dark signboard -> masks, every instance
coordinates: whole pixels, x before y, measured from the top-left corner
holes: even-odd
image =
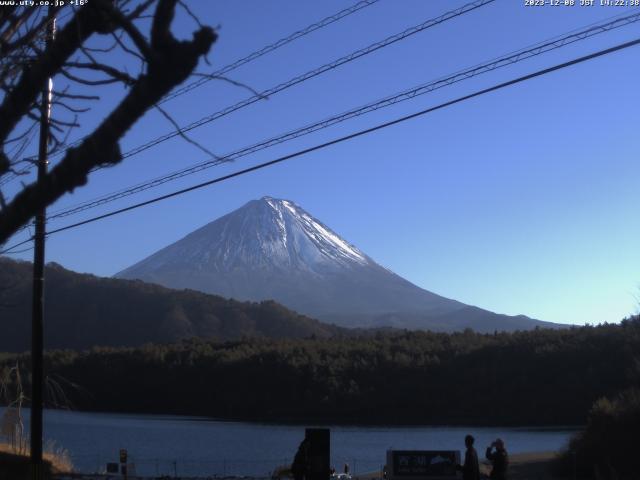
[[[393,451],[389,452],[391,457],[392,475],[395,477],[456,477],[456,466],[459,460],[459,453],[456,451],[419,451]]]
[[[330,475],[330,430],[326,428],[307,428],[305,432],[305,437],[309,443],[308,450],[308,469],[306,476],[306,480],[327,480]]]

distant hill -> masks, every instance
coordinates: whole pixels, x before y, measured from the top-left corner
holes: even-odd
[[[481,333],[492,333],[496,331],[513,332],[519,330],[530,330],[537,327],[544,328],[567,328],[567,325],[538,321],[523,315],[512,316],[503,314],[499,314],[473,306],[464,305],[464,307],[450,312],[439,313],[411,312],[404,311],[375,315],[328,315],[321,317],[322,321],[338,325],[345,325],[351,322],[367,329],[375,329],[388,327],[394,329],[427,330],[435,332],[450,332],[462,331],[469,328]]]
[[[221,340],[237,339],[246,336],[281,338],[329,337],[345,330],[300,315],[273,301],[254,302],[240,302],[191,290],[173,290],[157,285],[137,281],[98,277],[69,271],[56,264],[49,264],[46,269],[45,292],[45,346],[49,349],[83,349],[95,346],[138,346],[148,342],[165,343],[192,337],[214,338]],[[30,346],[32,264],[0,258],[0,351],[18,352],[28,350]]]
[[[523,315],[513,316],[499,314],[443,297],[419,287],[380,265],[292,201],[264,197],[249,202],[240,208],[206,225],[117,274],[119,278],[139,279],[173,288],[189,288],[236,299],[257,301],[271,299],[313,318],[351,328],[390,327],[451,332],[469,328],[482,332],[525,330],[540,327],[554,328],[560,325],[532,319]]]

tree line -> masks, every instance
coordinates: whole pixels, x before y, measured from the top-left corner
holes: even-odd
[[[336,336],[328,338],[283,339],[251,338],[224,342],[194,338],[171,344],[148,344],[138,348],[96,347],[87,351],[57,350],[46,355],[50,405],[85,410],[198,415],[217,418],[285,422],[312,422],[378,424],[584,425],[592,404],[603,396],[611,396],[640,381],[640,316],[619,323],[554,330],[542,329],[509,333],[479,334],[469,330],[454,334],[408,331],[380,331],[354,336]],[[6,372],[17,363],[26,371],[22,378],[28,378],[29,360],[28,355],[4,354],[0,356],[0,376],[5,377],[6,392],[11,392],[11,380]]]

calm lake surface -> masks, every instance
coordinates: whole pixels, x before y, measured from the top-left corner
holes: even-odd
[[[290,463],[304,434],[304,426],[216,421],[204,418],[167,416],[90,413],[46,410],[44,414],[45,440],[67,450],[77,470],[84,472],[104,471],[107,462],[117,462],[119,449],[126,447],[139,475],[225,476],[229,475],[268,476],[276,466]],[[497,437],[504,439],[509,453],[557,450],[566,445],[568,438],[577,430],[570,428],[497,428],[475,427],[357,427],[331,426],[331,450],[332,464],[340,471],[347,462],[352,473],[379,470],[384,463],[387,449],[427,449],[464,450],[463,438],[468,432],[476,436],[476,447],[479,453]],[[5,410],[0,408],[0,417]],[[23,414],[28,417],[28,410]]]

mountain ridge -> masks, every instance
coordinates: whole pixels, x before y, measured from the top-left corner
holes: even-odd
[[[345,330],[298,314],[272,301],[257,302],[239,302],[192,290],[172,290],[165,287],[136,280],[107,278],[73,272],[55,263],[49,263],[45,268],[45,345],[47,349],[86,349],[96,346],[119,347],[136,347],[146,343],[169,343],[191,338],[213,338],[219,340],[232,340],[248,337],[286,338],[329,337],[344,334]],[[0,315],[3,333],[0,337],[0,351],[27,351],[30,345],[32,264],[0,257]]]

